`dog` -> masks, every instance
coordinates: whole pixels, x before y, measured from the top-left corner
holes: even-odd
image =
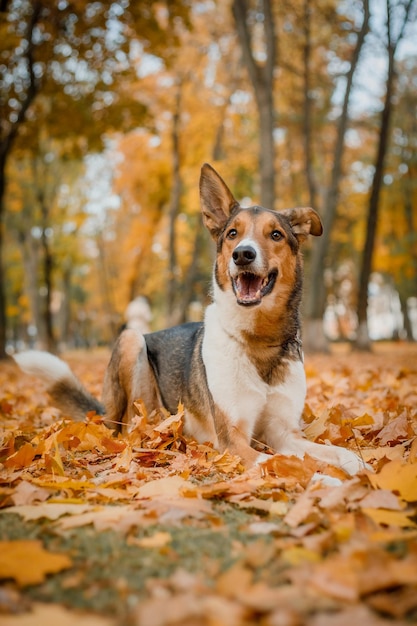
[[[311,208],[294,208],[277,211],[259,206],[241,207],[220,175],[207,163],[201,169],[200,196],[202,219],[216,245],[211,304],[206,308],[204,322],[193,322],[143,335],[136,329],[125,329],[116,341],[104,379],[102,403],[90,395],[63,361],[48,353],[30,351],[15,355],[16,363],[27,373],[40,376],[48,383],[51,397],[65,414],[83,420],[88,410],[103,414],[110,424],[117,422],[127,425],[134,415],[134,401],[141,399],[149,413],[161,406],[174,414],[181,401],[185,409],[184,433],[200,442],[211,442],[217,449],[239,455],[247,468],[272,457],[251,447],[252,442],[261,442],[275,453],[303,458],[306,453],[319,460],[340,467],[350,474],[356,473],[365,466],[356,454],[342,447],[311,442],[303,435],[300,423],[306,395],[306,383],[300,334],[299,311],[303,276],[301,246],[308,237],[322,235],[322,225],[319,215]]]

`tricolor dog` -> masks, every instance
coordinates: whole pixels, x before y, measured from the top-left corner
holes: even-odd
[[[250,446],[253,441],[262,442],[276,453],[301,457],[306,453],[318,459],[340,467],[352,475],[364,466],[353,452],[341,447],[314,443],[304,437],[299,426],[305,400],[306,386],[300,337],[299,309],[302,283],[302,260],[300,247],[309,235],[320,236],[323,228],[318,214],[312,208],[295,208],[276,211],[257,206],[242,208],[218,173],[207,163],[202,168],[200,182],[201,211],[204,223],[215,242],[217,250],[213,276],[213,300],[206,310],[204,322],[190,323],[143,335],[133,328],[123,331],[116,343],[105,375],[102,404],[88,394],[64,362],[48,353],[30,351],[16,355],[15,359],[22,369],[47,381],[49,394],[65,414],[83,420],[86,412],[93,410],[105,415],[109,422],[128,424],[134,414],[133,402],[141,398],[149,412],[162,405],[173,414],[181,401],[185,408],[185,433],[201,442],[209,441],[220,450],[228,449],[241,457],[248,467],[269,457]]]

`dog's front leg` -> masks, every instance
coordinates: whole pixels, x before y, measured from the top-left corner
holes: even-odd
[[[357,473],[366,467],[366,464],[353,452],[345,448],[333,445],[320,444],[308,440],[299,428],[287,429],[285,422],[282,421],[282,416],[277,417],[276,415],[267,419],[263,434],[261,435],[262,439],[276,453],[303,458],[306,453],[316,459],[339,467],[352,475]]]
[[[232,454],[240,456],[244,465],[248,468],[266,459],[267,455],[262,454],[253,449],[250,444],[252,435],[252,428],[242,419],[235,425],[226,414],[217,407],[214,407],[214,419],[218,440],[219,449],[222,451],[228,450]]]

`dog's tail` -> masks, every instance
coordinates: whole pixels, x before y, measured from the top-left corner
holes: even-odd
[[[22,371],[39,378],[47,384],[47,390],[55,405],[62,411],[64,415],[80,421],[84,420],[87,413],[93,411],[101,415],[105,414],[104,406],[86,390],[65,362],[50,353],[36,350],[30,350],[12,356]]]

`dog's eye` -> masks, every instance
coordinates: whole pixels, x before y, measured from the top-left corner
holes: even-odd
[[[227,236],[228,239],[234,239],[237,235],[237,230],[235,229],[230,229],[232,230],[228,231]]]
[[[278,241],[282,239],[283,238],[283,234],[278,230],[273,230],[271,234],[271,238],[275,241]]]

